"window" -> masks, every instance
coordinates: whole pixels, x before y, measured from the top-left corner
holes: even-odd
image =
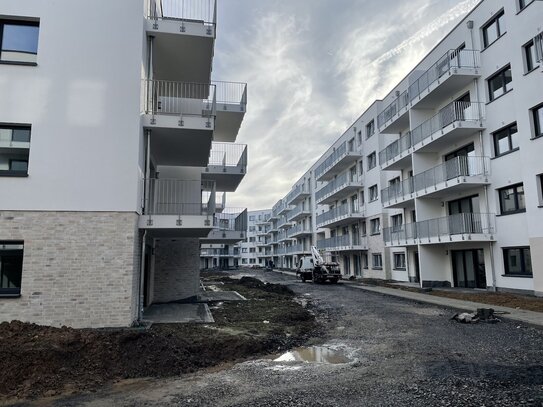
[[[30,136],[30,127],[24,126],[0,125],[0,176],[28,176],[28,164]]]
[[[23,266],[23,242],[0,242],[0,296],[19,296],[20,294]]]
[[[349,140],[348,145],[348,151],[351,152],[355,150],[355,139],[353,138]]]
[[[516,122],[515,123],[507,127],[494,133],[493,136],[494,142],[495,156],[500,156],[511,151],[515,150],[519,148],[518,142],[517,131],[518,131]]]
[[[405,270],[406,268],[406,257],[404,253],[394,253],[394,269],[399,270]]]
[[[543,105],[541,105],[533,109],[532,108],[532,113],[534,124],[534,138],[542,137],[543,135]]]
[[[356,166],[354,166],[350,168],[349,173],[349,179],[352,183],[353,182],[357,181],[357,171]]]
[[[402,230],[403,220],[403,216],[402,214],[398,214],[391,217],[392,223],[392,230],[395,232]]]
[[[360,194],[360,204],[361,206],[365,204],[365,196],[364,191],[361,191]]]
[[[537,185],[538,189],[539,203],[540,207],[543,207],[543,174],[539,174],[538,176],[537,174]]]
[[[370,220],[370,230],[372,235],[375,235],[380,234],[380,218],[378,218]]]
[[[377,166],[376,152],[372,152],[367,158],[368,162],[367,161],[368,167],[368,171],[372,169]]]
[[[513,248],[503,248],[505,271],[505,275],[519,275],[532,276],[532,268],[530,251],[530,247],[517,247]]]
[[[242,259],[242,264],[247,264],[247,259],[245,258]]]
[[[256,264],[256,259],[252,258],[250,260],[249,258],[249,263],[252,264]]]
[[[256,219],[257,218],[253,215],[250,215],[249,217],[249,221],[255,221]]]
[[[254,237],[250,237],[249,240],[249,242],[255,242],[256,240],[256,238]]]
[[[523,184],[518,184],[513,186],[505,188],[499,190],[499,194],[501,213],[503,215],[516,213],[525,211],[525,204],[524,191]]]
[[[502,10],[490,21],[482,28],[483,34],[483,42],[484,48],[488,47],[503,35],[506,31],[505,22],[504,11]]]
[[[362,145],[362,131],[358,131],[357,136],[358,144],[359,146]]]
[[[519,11],[523,10],[523,9],[534,1],[535,0],[518,0]]]
[[[375,125],[374,120],[371,120],[366,126],[366,140],[375,134]]]
[[[382,269],[382,255],[380,254],[372,254],[372,268],[375,269]]]
[[[536,48],[534,42],[534,40],[530,40],[523,48],[524,52],[525,66],[525,72],[528,73],[538,67],[537,61]]]
[[[362,236],[366,236],[367,234],[367,225],[365,221],[361,221],[361,234]]]
[[[249,232],[255,232],[256,230],[255,226],[250,226],[249,228]]]
[[[489,100],[492,101],[506,93],[511,90],[512,90],[512,86],[508,85],[512,82],[512,75],[510,66],[508,65],[497,73],[488,79],[489,96]]]
[[[255,253],[256,252],[256,248],[250,248],[249,251],[249,253]]]
[[[359,174],[362,175],[364,170],[363,169],[363,162],[361,159],[359,162]]]
[[[33,22],[10,20],[0,20],[0,62],[30,64],[35,64],[37,61],[37,56],[39,29],[39,23]]]
[[[242,253],[247,253],[247,248],[242,248]]]
[[[369,196],[370,202],[376,201],[378,198],[379,193],[378,192],[378,186],[376,185],[369,187]]]

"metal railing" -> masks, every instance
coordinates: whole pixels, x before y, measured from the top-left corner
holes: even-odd
[[[278,221],[277,226],[279,228],[283,228],[281,227],[289,225],[293,222],[291,222],[286,218],[288,217],[283,217]]]
[[[355,151],[355,146],[345,141],[332,152],[331,155],[326,158],[324,162],[323,162],[316,168],[315,173],[317,179],[319,178],[329,170],[344,157],[351,153]]]
[[[439,218],[407,224],[400,226],[385,228],[383,231],[383,237],[386,244],[396,244],[400,245],[408,241],[448,237],[453,235],[492,234],[496,233],[495,214],[485,213],[461,213]]]
[[[360,177],[357,175],[352,178],[351,173],[345,172],[330,182],[318,191],[316,192],[315,197],[316,201],[319,202],[326,198],[334,193],[339,191],[345,187],[350,183],[356,183],[360,181]]]
[[[408,91],[406,90],[397,97],[379,114],[377,119],[378,127],[380,128],[387,122],[393,118],[402,109],[408,105],[410,101]]]
[[[303,233],[312,233],[310,229],[306,226],[301,225],[297,225],[293,227],[289,229],[288,228],[287,235],[289,237],[291,237],[298,234]]]
[[[240,231],[244,232],[247,231],[248,220],[247,209],[243,208],[225,208],[223,212],[214,215],[213,224],[214,227],[222,231]]]
[[[310,216],[310,209],[302,205],[299,205],[290,211],[289,212],[287,217],[289,220],[305,212],[309,212],[308,216],[309,214]]]
[[[363,240],[358,236],[352,236],[349,234],[344,234],[346,235],[337,236],[317,241],[317,248],[323,250],[328,250],[337,248],[359,246],[363,246]]]
[[[361,208],[352,208],[351,204],[347,203],[334,208],[324,213],[317,216],[316,221],[318,227],[328,223],[329,222],[341,217],[345,217],[356,214],[362,214],[363,212]]]
[[[398,139],[389,145],[379,153],[379,163],[383,164],[392,159],[396,157],[407,150],[412,147],[411,133],[407,132]]]
[[[217,104],[231,104],[240,105],[240,111],[245,112],[247,105],[247,83],[235,82],[216,81],[212,81],[212,85],[216,86],[216,98]]]
[[[465,121],[480,122],[484,116],[484,104],[479,102],[452,102],[439,111],[438,113],[411,131],[411,135],[413,146],[417,145],[420,142],[425,140],[437,132],[451,124],[458,121]]]
[[[212,215],[215,211],[215,181],[209,181],[168,179],[144,179],[144,195],[142,205],[144,215]],[[203,195],[206,191],[209,200],[204,201]]]
[[[294,245],[288,246],[286,248],[286,254],[292,254],[299,253],[310,252],[310,250],[305,248],[303,244],[298,244]]]
[[[410,101],[412,101],[416,98],[433,83],[448,73],[453,69],[466,68],[480,68],[480,51],[464,49],[462,50],[449,50],[435,63],[417,79],[414,83],[409,86],[408,92]]]
[[[197,116],[210,118],[216,116],[216,89],[215,85],[208,84],[190,83],[160,80],[143,80],[147,95],[144,109],[146,114],[158,115],[156,114],[187,116]]]
[[[287,195],[286,200],[287,203],[290,203],[298,197],[303,194],[308,194],[310,193],[309,188],[305,183],[303,184],[298,185]]]
[[[241,172],[245,174],[248,160],[247,145],[243,144],[213,142],[211,148],[208,166],[233,167],[242,167]]]
[[[410,177],[398,183],[395,183],[386,188],[381,191],[381,199],[383,204],[385,205],[391,201],[407,197],[414,192],[414,177]]]
[[[174,20],[198,22],[202,22],[207,25],[216,25],[217,7],[216,0],[149,0],[148,18],[156,20]]]
[[[285,255],[287,254],[287,250],[286,247],[280,247],[275,251],[275,255]]]

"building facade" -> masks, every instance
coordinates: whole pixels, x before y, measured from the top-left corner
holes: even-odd
[[[187,299],[198,295],[200,239],[213,243],[238,236],[246,229],[246,211],[224,209],[224,200],[217,202],[217,191],[233,192],[247,171],[247,146],[234,144],[246,110],[247,92],[245,84],[210,81],[216,34],[216,2],[212,0],[156,0],[75,2],[63,0],[52,3],[35,0],[7,0],[0,5],[0,79],[3,88],[0,97],[0,320],[19,320],[53,326],[92,327],[128,326],[140,320],[144,309],[151,304]]]
[[[299,255],[298,246],[305,239],[292,231],[309,226],[306,237],[310,244],[333,254],[349,276],[418,282],[423,287],[445,286],[505,290],[543,295],[543,138],[543,30],[542,25],[543,1],[483,0],[382,100],[375,101],[308,171],[287,196],[274,205],[271,218],[268,249],[279,267],[294,268]],[[311,210],[305,213],[302,202],[308,202]],[[303,197],[293,199],[301,189]]]

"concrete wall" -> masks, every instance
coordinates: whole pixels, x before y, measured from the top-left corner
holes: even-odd
[[[93,327],[112,327],[129,326],[137,317],[137,305],[139,278],[137,215],[133,213],[17,212],[2,211],[0,215],[0,241],[24,240],[24,253],[21,294],[20,298],[0,298],[0,321],[16,320],[60,327],[64,325],[76,328]]]
[[[154,283],[153,303],[163,303],[193,298],[198,295],[199,289],[200,245],[198,238],[179,238],[177,239],[157,239],[155,242],[155,260],[154,275],[153,279]]]

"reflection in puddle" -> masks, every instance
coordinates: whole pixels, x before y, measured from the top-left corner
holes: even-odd
[[[277,362],[302,362],[313,363],[336,364],[342,364],[350,362],[350,360],[343,352],[324,347],[314,346],[316,347],[302,348],[298,348],[284,354],[275,360]]]

